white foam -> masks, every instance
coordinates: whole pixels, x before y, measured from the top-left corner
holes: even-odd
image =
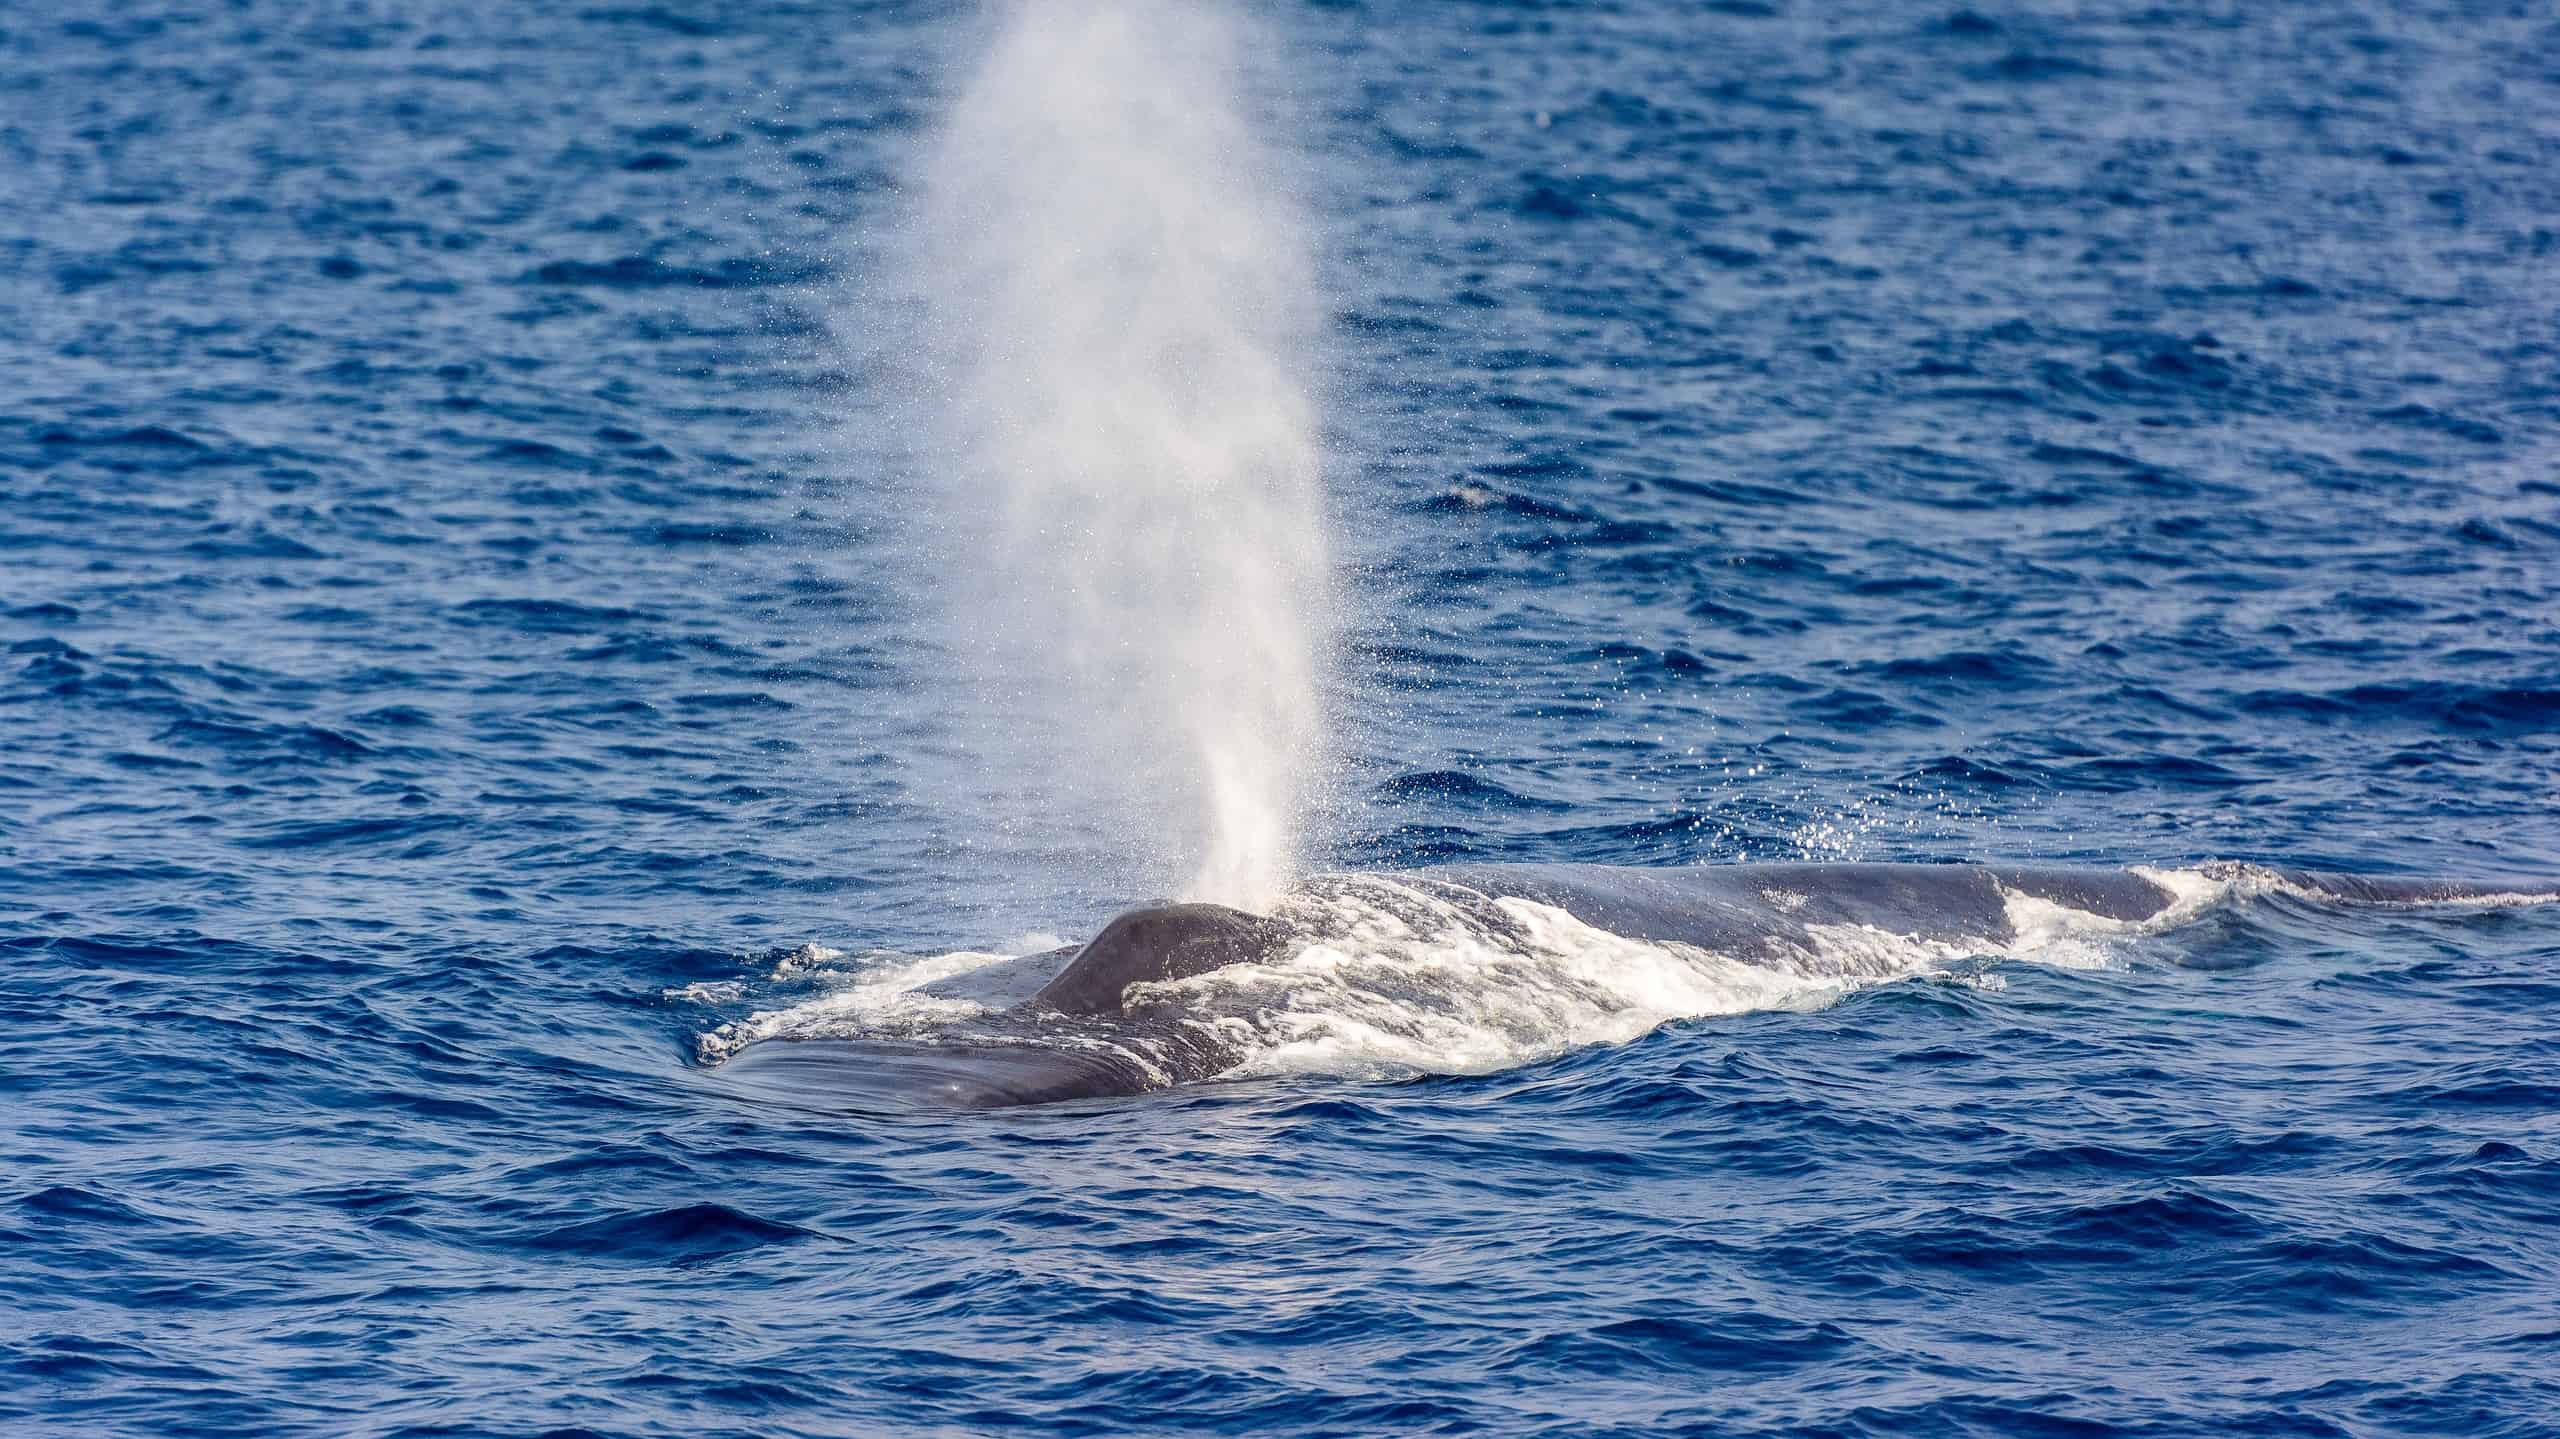
[[[848,971],[819,970],[813,956],[841,957],[841,952],[809,945],[787,956],[774,968],[775,979],[811,978],[824,985],[827,992],[801,1003],[754,1013],[701,1035],[695,1044],[700,1062],[714,1065],[758,1041],[784,1038],[929,1037],[942,1027],[985,1014],[983,1005],[919,993],[919,987],[1015,957],[995,952],[963,951],[924,957],[877,954],[863,967]]]
[[[2560,902],[2560,892],[2500,891],[2382,899],[2367,899],[2333,893],[2265,866],[2235,861],[2207,861],[2191,868],[2132,867],[2131,871],[2169,890],[2175,899],[2171,908],[2146,923],[2154,931],[2183,923],[2212,908],[2277,895],[2323,904],[2350,904],[2360,908],[2413,909],[2460,909],[2535,906]]]
[[[744,997],[747,988],[743,981],[700,981],[662,991],[662,997],[670,1002],[714,1005],[734,1002]]]
[[[2440,908],[2461,909],[2472,908],[2493,909],[2542,906],[2560,903],[2560,893],[2547,892],[2498,891],[2464,895],[2455,895],[2423,899],[2375,901],[2379,907],[2433,909]]]
[[[844,958],[846,952],[810,942],[791,950],[779,957],[772,972],[774,979],[786,979],[827,971]]]
[[[1632,939],[1587,925],[1563,909],[1513,898],[1471,905],[1384,878],[1359,878],[1289,897],[1278,913],[1309,937],[1276,961],[1230,967],[1172,983],[1132,986],[1125,999],[1130,1012],[1210,1030],[1245,1057],[1231,1073],[1489,1073],[1593,1045],[1630,1042],[1670,1022],[1767,1010],[1818,1008],[1869,985],[1946,972],[1951,964],[2012,949],[2000,936],[1933,941],[1859,925],[1809,926],[1779,954],[1739,958],[1686,945]]]

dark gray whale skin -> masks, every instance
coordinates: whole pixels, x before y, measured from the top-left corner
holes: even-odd
[[[1216,904],[1185,903],[1132,910],[1113,920],[1032,998],[1035,1005],[1061,1014],[1120,1016],[1123,995],[1130,984],[1182,979],[1265,956],[1288,939],[1286,927],[1275,920]]]
[[[772,1040],[755,1044],[707,1074],[714,1082],[754,1096],[864,1111],[997,1107],[1127,1095],[1215,1076],[1241,1059],[1206,1034],[1155,1026],[1122,1008],[1130,984],[1182,979],[1283,951],[1291,931],[1278,920],[1214,904],[1172,904],[1125,912],[1086,944],[1013,960],[924,988],[996,1008],[991,1041],[934,1044],[863,1040]],[[1445,900],[1491,910],[1493,899],[1516,898],[1560,908],[1583,923],[1627,938],[1692,945],[1742,959],[1798,954],[1809,925],[1861,925],[1924,940],[2001,943],[2013,939],[2008,897],[2018,893],[2105,918],[2137,922],[2157,917],[2175,902],[2168,889],[2134,872],[1945,864],[1727,865],[1678,868],[1488,864],[1450,866],[1386,876]],[[2287,870],[2271,873],[2317,896],[2350,904],[2443,902],[2519,892],[2515,887]],[[1143,1064],[1110,1041],[1143,1034],[1156,1063]]]

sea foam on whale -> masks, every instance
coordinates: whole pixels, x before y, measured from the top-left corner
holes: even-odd
[[[2336,897],[2271,868],[2218,863],[2131,871],[2164,892],[2167,904],[2144,919],[2117,918],[2001,886],[1999,919],[1972,932],[1920,935],[1862,923],[1809,923],[1771,928],[1748,953],[1618,934],[1534,898],[1491,896],[1419,875],[1330,875],[1308,881],[1272,908],[1294,937],[1281,953],[1177,980],[1128,986],[1122,1021],[1048,1015],[1027,1031],[1017,1013],[935,988],[1020,961],[1046,943],[924,956],[879,953],[836,965],[798,950],[775,967],[776,982],[816,983],[823,992],[797,1003],[757,1011],[700,1036],[698,1059],[714,1065],[761,1041],[821,1039],[967,1045],[1024,1045],[1117,1052],[1160,1082],[1176,1068],[1168,1046],[1206,1044],[1237,1057],[1224,1074],[1490,1073],[1595,1045],[1631,1042],[1667,1023],[1772,1010],[1813,1010],[1869,986],[1929,976],[1979,979],[1982,960],[2087,969],[2121,963],[2124,942],[2177,928],[2216,908],[2279,894],[2317,901]],[[1803,914],[1809,897],[1773,883],[1756,896],[1772,915]],[[2522,893],[2465,895],[2433,902],[2492,906],[2547,898]]]

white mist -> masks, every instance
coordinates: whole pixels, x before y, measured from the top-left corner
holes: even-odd
[[[1105,872],[1085,878],[1254,907],[1268,903],[1291,878],[1306,818],[1325,771],[1322,674],[1332,623],[1313,356],[1321,323],[1310,231],[1277,153],[1260,137],[1246,65],[1253,34],[1225,7],[1200,0],[1030,0],[1002,12],[979,69],[956,96],[909,189],[916,208],[900,251],[903,287],[921,312],[928,451],[920,467],[951,675],[938,677],[965,716],[961,742],[982,798],[1000,794],[1010,823],[1081,836]]]

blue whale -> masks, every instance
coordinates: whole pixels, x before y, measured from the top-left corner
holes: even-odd
[[[1010,960],[923,987],[925,993],[983,1005],[990,1019],[963,1038],[765,1039],[709,1071],[718,1083],[750,1095],[828,1107],[878,1111],[995,1107],[1136,1094],[1213,1077],[1239,1064],[1241,1049],[1214,1026],[1173,1022],[1148,1002],[1146,988],[1282,958],[1303,935],[1290,921],[1212,903],[1151,905],[1119,915],[1086,943]],[[1750,964],[1801,963],[1815,934],[1843,926],[1911,941],[1994,947],[2016,938],[2015,904],[2020,897],[2099,921],[2136,926],[2169,916],[2181,898],[2170,885],[2141,872],[1949,864],[1801,864],[1639,868],[1576,864],[1451,866],[1380,876],[1402,891],[1469,915],[1497,944],[1520,929],[1502,900],[1522,900],[1560,910],[1585,926],[1628,940],[1685,945]],[[2223,877],[2246,877],[2323,904],[2393,905],[2560,898],[2560,890],[2222,865]]]

